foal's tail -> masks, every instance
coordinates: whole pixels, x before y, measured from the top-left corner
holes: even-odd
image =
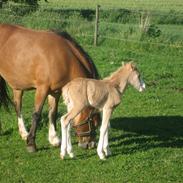
[[[8,97],[8,92],[6,83],[4,79],[0,76],[0,108],[3,106],[8,112],[9,108],[9,104],[12,104],[12,102],[9,96]]]

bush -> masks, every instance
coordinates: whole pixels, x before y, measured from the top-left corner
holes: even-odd
[[[155,38],[160,36],[162,32],[161,31],[158,27],[159,26],[157,26],[153,24],[151,25],[150,25],[146,33],[147,36],[150,37]]]

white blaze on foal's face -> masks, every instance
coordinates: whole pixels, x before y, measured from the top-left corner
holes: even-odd
[[[141,78],[140,81],[140,85],[139,92],[141,92],[145,90],[145,83]]]
[[[144,91],[145,87],[145,83],[144,82],[141,78],[140,75],[137,70],[133,70],[131,74],[130,75],[128,80],[130,84],[140,92]]]

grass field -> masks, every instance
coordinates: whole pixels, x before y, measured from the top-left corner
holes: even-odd
[[[126,182],[137,183],[141,182],[148,183],[183,183],[183,75],[182,24],[174,23],[170,23],[164,24],[159,21],[163,8],[159,12],[154,21],[162,31],[161,36],[156,38],[146,37],[141,41],[141,36],[138,30],[138,25],[133,22],[124,23],[115,21],[105,27],[101,22],[99,42],[99,47],[92,46],[93,37],[82,36],[82,34],[92,35],[93,33],[91,22],[83,17],[78,12],[71,12],[63,14],[70,23],[62,24],[56,21],[50,21],[47,19],[56,19],[61,17],[61,13],[44,11],[40,10],[23,16],[17,19],[15,14],[0,17],[0,22],[18,23],[30,27],[37,29],[49,29],[54,28],[61,29],[63,25],[65,30],[69,31],[90,55],[93,59],[102,77],[106,76],[121,65],[121,61],[130,58],[135,60],[140,71],[141,71],[147,86],[145,93],[139,93],[134,89],[129,87],[122,99],[122,102],[114,112],[111,121],[111,127],[109,137],[110,146],[113,154],[104,162],[99,160],[96,153],[96,149],[90,150],[82,150],[77,147],[76,140],[73,133],[73,146],[76,157],[73,161],[68,158],[64,161],[60,160],[59,155],[59,149],[51,147],[48,142],[48,133],[47,104],[44,108],[40,125],[37,134],[38,153],[30,154],[26,152],[25,143],[21,139],[18,133],[16,116],[14,110],[8,113],[1,109],[0,116],[0,182],[5,183],[19,182],[22,183],[49,182],[68,183],[72,182],[79,183],[121,183]],[[24,97],[23,111],[27,124],[30,128],[31,114],[33,110],[33,96],[34,92],[27,92]],[[165,1],[172,5],[166,8],[167,12],[174,7],[179,7],[183,4],[181,0],[174,1]],[[146,8],[160,7],[155,3],[151,6],[148,5],[153,1],[138,1]],[[65,112],[65,107],[60,100],[59,111],[59,117]],[[119,5],[121,1],[110,2],[105,0],[105,4]],[[123,33],[130,31],[129,27],[134,27],[132,33],[129,33],[128,37]],[[119,39],[104,39],[104,36],[115,37]],[[70,7],[74,7],[74,1],[70,1]],[[116,25],[114,23],[122,23],[122,28]],[[58,120],[58,130],[60,134],[60,125]],[[94,0],[93,6],[99,2]],[[175,10],[176,14],[180,9],[179,8]],[[140,8],[134,3],[136,9]],[[112,21],[112,16],[107,17]],[[63,4],[68,2],[62,0]],[[158,3],[166,2],[162,0]],[[89,1],[84,2],[89,5]],[[128,28],[123,28],[124,24]],[[36,20],[35,15],[39,16]],[[70,22],[74,19],[74,23]]]

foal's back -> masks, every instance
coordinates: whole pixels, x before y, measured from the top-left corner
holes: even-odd
[[[105,80],[99,80],[83,78],[77,78],[65,85],[62,91],[63,93],[63,97],[66,104],[69,104],[73,106],[81,105],[88,106],[93,106],[93,107],[101,109],[105,105],[111,106],[117,105],[120,101],[120,96],[117,90],[110,83]]]

